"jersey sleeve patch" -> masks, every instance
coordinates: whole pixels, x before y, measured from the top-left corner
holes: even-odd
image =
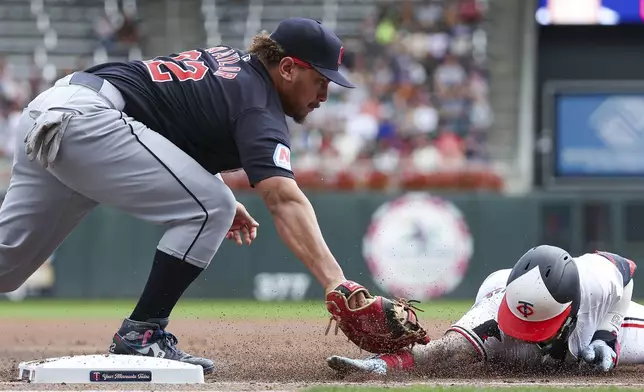
[[[291,155],[290,149],[286,146],[280,143],[276,147],[273,156],[273,161],[276,166],[287,170],[292,171],[291,166],[290,153]]]

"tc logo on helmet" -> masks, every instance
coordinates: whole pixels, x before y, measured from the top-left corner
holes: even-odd
[[[534,314],[533,304],[523,301],[518,301],[519,305],[516,309],[525,317],[527,318],[532,315]]]

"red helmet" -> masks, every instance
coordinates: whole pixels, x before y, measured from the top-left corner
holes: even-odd
[[[574,326],[579,308],[581,294],[578,270],[574,259],[565,250],[553,246],[543,245],[531,249],[520,258],[512,270],[508,279],[506,289],[498,313],[498,326],[505,335],[530,343],[542,343],[558,339],[566,339]]]

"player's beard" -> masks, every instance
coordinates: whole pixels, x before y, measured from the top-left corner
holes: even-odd
[[[308,111],[302,110],[304,111],[298,111],[296,102],[291,102],[286,96],[282,95],[280,96],[283,109],[285,114],[298,124],[302,124],[305,120],[307,115],[308,115]]]
[[[303,124],[307,117],[308,113],[304,113],[306,114],[294,114],[292,117],[293,120],[298,124]]]
[[[299,113],[294,114],[294,116],[292,117],[295,122],[299,124],[303,124],[309,114],[314,110],[320,107],[320,103],[318,102],[314,107],[313,104],[312,104],[306,107]]]

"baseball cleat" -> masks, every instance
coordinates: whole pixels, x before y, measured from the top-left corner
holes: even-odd
[[[329,367],[343,374],[356,373],[367,373],[379,375],[387,375],[387,363],[378,356],[376,356],[364,359],[354,359],[338,356],[332,356],[326,359]]]
[[[148,356],[160,358],[170,359],[201,366],[205,375],[214,371],[214,363],[212,360],[193,356],[184,352],[177,347],[178,339],[165,329],[170,321],[166,317],[165,319],[149,320],[151,322],[142,322],[125,319],[118,332],[114,335],[112,344],[110,345],[109,352],[113,354],[135,355]]]

